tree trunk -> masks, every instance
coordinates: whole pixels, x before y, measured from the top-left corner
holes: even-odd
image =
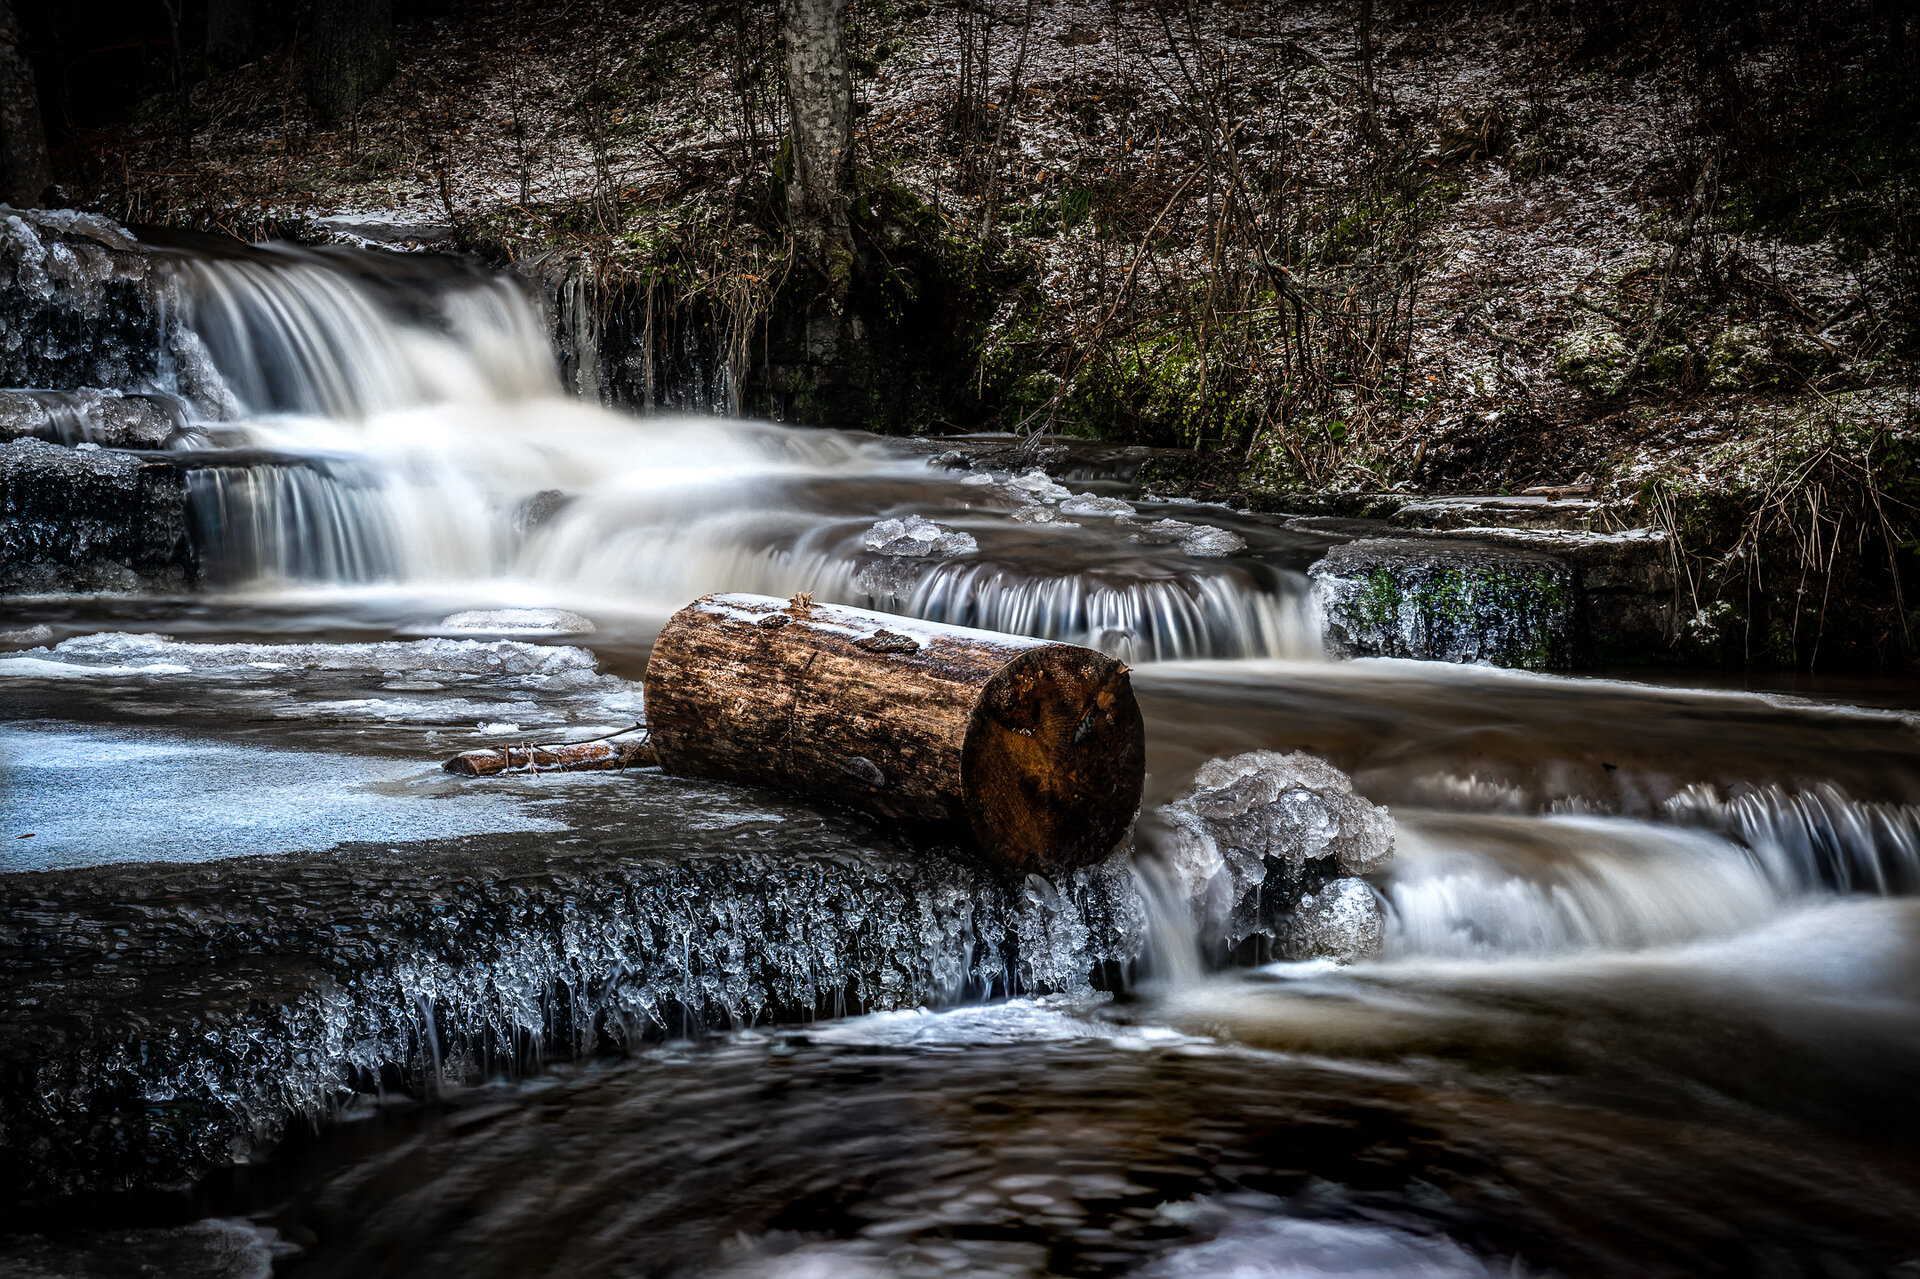
[[[393,77],[395,65],[391,0],[314,0],[313,31],[307,42],[306,91],[310,109],[324,125],[349,118]]]
[[[206,12],[206,57],[214,67],[225,69],[236,67],[252,60],[256,52],[256,27],[254,0],[208,0]]]
[[[767,785],[841,803],[914,830],[959,840],[1002,870],[1051,874],[1098,860],[1112,851],[1135,818],[1145,776],[1142,721],[1124,666],[1094,650],[835,606],[732,593],[705,597],[674,615],[656,641],[644,679],[648,728],[662,767],[670,773]]]
[[[830,294],[837,302],[845,299],[850,284],[854,259],[849,214],[853,193],[852,148],[853,144],[852,75],[845,35],[846,0],[786,0],[787,85],[791,123],[791,164],[787,187],[789,216],[801,251],[827,278]]]
[[[33,69],[27,57],[22,32],[10,0],[0,0],[0,199],[17,208],[40,207],[53,181]]]

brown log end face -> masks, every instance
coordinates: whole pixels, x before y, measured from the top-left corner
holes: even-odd
[[[1004,869],[1050,874],[1092,863],[1110,853],[1127,830],[1139,806],[1144,782],[1144,735],[1141,715],[1124,665],[1092,650],[1063,645],[1030,651],[1011,661],[983,690],[964,746],[962,767],[968,820],[981,851]]]

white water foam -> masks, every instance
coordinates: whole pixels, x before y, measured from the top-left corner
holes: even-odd
[[[1384,951],[1388,957],[1537,955],[1586,950],[1632,950],[1731,934],[1763,923],[1780,910],[1789,898],[1744,849],[1714,834],[1619,819],[1575,817],[1528,818],[1401,813],[1395,855],[1385,889],[1390,915]]]

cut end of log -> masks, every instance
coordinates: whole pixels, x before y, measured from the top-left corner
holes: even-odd
[[[1095,651],[1067,645],[1054,645],[1017,657],[984,688],[965,744],[962,765],[968,818],[976,844],[1008,868],[1035,871],[1088,864],[1109,854],[1126,834],[1138,808],[1144,780],[1144,738],[1140,713],[1124,665]]]

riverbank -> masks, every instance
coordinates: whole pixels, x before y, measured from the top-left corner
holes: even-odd
[[[1599,10],[1576,21],[1483,8],[1445,24],[1408,10],[1362,34],[1341,6],[1263,15],[1206,7],[1178,16],[1059,1],[1023,15],[919,4],[861,12],[854,26],[859,259],[851,322],[823,319],[823,284],[793,258],[782,228],[776,23],[751,5],[716,26],[695,6],[578,5],[530,24],[502,2],[402,24],[396,79],[350,122],[326,128],[304,116],[291,46],[198,83],[68,156],[75,199],[129,221],[253,238],[468,252],[516,269],[544,295],[568,385],[604,403],[759,415],[928,435],[986,428],[1188,449],[1193,460],[1161,464],[1160,491],[1278,509],[1353,508],[1359,494],[1567,492],[1599,502],[1601,532],[1654,526],[1670,536],[1686,614],[1669,647],[1679,661],[1787,666],[1900,667],[1912,653],[1916,477],[1912,314],[1897,204],[1899,105],[1847,85],[1780,118],[1765,137],[1705,86],[1702,59],[1721,58],[1763,104],[1781,91],[1779,57],[1873,60],[1871,32],[1839,20],[1803,49],[1788,15],[1741,18],[1698,48]],[[1791,143],[1812,158],[1783,178],[1774,153]],[[1827,154],[1880,157],[1845,180]]]

